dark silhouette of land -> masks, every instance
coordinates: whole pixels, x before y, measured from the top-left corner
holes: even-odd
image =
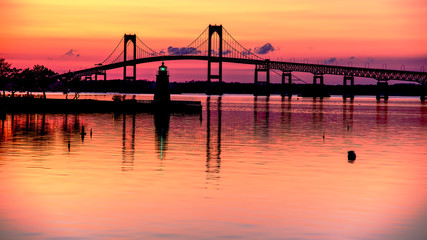
[[[153,81],[141,80],[124,82],[123,80],[110,80],[106,81],[81,81],[79,86],[80,92],[110,92],[133,93],[143,93],[154,94],[155,90],[155,82]],[[169,86],[171,94],[192,93],[206,93],[209,83],[205,81],[191,81],[187,82],[171,82]],[[210,83],[215,88],[220,88],[223,93],[238,94],[253,94],[256,90],[253,83],[243,83],[233,82],[229,83],[223,82],[220,84],[216,82]],[[388,86],[389,95],[400,96],[419,96],[422,86],[415,84],[397,84]],[[378,89],[377,85],[354,85],[353,90],[355,95],[376,95]],[[312,84],[292,84],[286,87],[295,95],[301,95],[309,91],[313,91]],[[325,91],[332,95],[342,95],[344,92],[344,87],[341,85],[324,85]],[[280,94],[282,88],[281,84],[277,84],[271,83],[268,89],[264,89],[264,92],[267,92],[271,94]],[[56,86],[51,89],[51,91],[62,91],[61,86]],[[69,89],[73,92],[73,88]]]

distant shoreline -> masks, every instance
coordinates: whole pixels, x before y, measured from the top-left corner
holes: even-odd
[[[330,95],[342,95],[350,88],[354,95],[376,95],[379,90],[377,85],[355,85],[352,87],[347,86],[347,90],[343,85],[318,85],[314,86],[311,84],[298,84],[284,85],[276,83],[272,83],[268,86],[264,85],[260,85],[256,86],[252,83],[223,82],[221,85],[217,82],[212,82],[210,87],[206,81],[193,81],[184,83],[172,82],[169,84],[171,94],[191,93],[198,93],[202,94],[207,92],[207,89],[213,89],[213,92],[221,92],[225,94],[253,94],[260,90],[265,93],[274,94],[288,93],[290,92],[294,95],[303,95],[309,92],[318,91],[320,87]],[[112,80],[102,81],[81,81],[78,86],[68,86],[66,90],[62,85],[54,85],[48,88],[46,92],[53,92],[62,93],[68,91],[71,96],[74,92],[85,93],[99,93],[136,94],[154,94],[155,82],[140,80],[133,82],[123,82],[123,80]],[[427,91],[427,87],[417,84],[394,84],[387,86],[387,91],[389,96],[419,96]],[[21,92],[15,92],[22,94],[28,91],[33,92],[39,92],[39,89],[22,89]]]

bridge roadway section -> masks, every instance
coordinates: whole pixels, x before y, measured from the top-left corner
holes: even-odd
[[[279,70],[283,72],[307,72],[316,75],[322,75],[326,74],[359,77],[373,78],[379,81],[396,80],[417,82],[423,85],[427,85],[427,73],[410,71],[382,69],[366,68],[350,67],[327,65],[287,62],[247,59],[221,57],[223,62],[257,65],[256,66],[263,69],[272,69]],[[73,76],[84,76],[94,74],[97,72],[107,70],[151,62],[175,60],[201,60],[208,61],[209,57],[208,56],[170,55],[159,56],[129,60],[125,62],[120,62],[76,71],[57,75],[55,77],[59,78],[72,75]],[[219,61],[220,57],[211,57],[212,61]]]

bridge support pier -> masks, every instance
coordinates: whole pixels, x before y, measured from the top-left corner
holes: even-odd
[[[319,85],[322,86],[324,85],[323,79],[323,75],[314,75],[313,78],[313,85],[317,85],[317,79],[319,79]]]
[[[133,59],[135,62],[136,58],[136,34],[130,35],[125,34],[124,37],[124,50],[123,54],[124,58],[123,77],[123,81],[130,80],[136,81],[136,64],[128,65],[132,67],[133,67],[133,76],[127,76],[127,65],[128,67],[127,60],[127,44],[130,40],[133,44]]]
[[[282,72],[281,92],[281,94],[282,97],[288,96],[289,99],[293,98],[292,97],[292,76],[291,72]],[[286,80],[288,80],[288,83],[286,83]]]
[[[420,98],[421,102],[423,102],[424,103],[426,99],[427,91],[427,84],[425,85],[421,85],[420,88]]]
[[[268,60],[266,60],[267,62],[267,64],[263,65],[256,65],[255,69],[254,78],[254,95],[257,96],[263,95],[265,96],[269,96],[270,94],[270,74]],[[265,82],[263,82],[259,81],[258,77],[258,73],[261,72],[265,72],[266,74],[266,78]]]
[[[314,98],[319,97],[321,98],[329,96],[329,92],[328,94],[324,85],[324,79],[323,75],[319,74],[321,75],[314,75],[313,78],[313,84],[311,88],[305,95],[307,96],[314,97]],[[319,84],[318,85],[317,80],[319,80]]]
[[[380,101],[381,98],[385,100],[383,101],[387,101],[389,97],[388,92],[388,81],[386,80],[378,80],[377,85],[377,92],[376,97],[377,101]]]
[[[344,101],[348,98],[350,98],[350,100],[354,100],[354,76],[345,75],[343,79],[343,94],[342,96]],[[347,86],[347,81],[350,81],[350,84],[348,85]]]
[[[105,82],[106,78],[106,70],[101,70],[103,71],[97,71],[95,74],[95,81],[99,80],[98,79],[98,76],[103,76],[103,79]]]

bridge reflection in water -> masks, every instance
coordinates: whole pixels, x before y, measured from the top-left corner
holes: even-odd
[[[209,183],[220,179],[221,159],[221,152],[222,112],[222,98],[221,96],[217,98],[215,107],[211,107],[212,101],[210,95],[206,100],[206,175],[206,182]],[[214,130],[216,126],[216,131]]]

